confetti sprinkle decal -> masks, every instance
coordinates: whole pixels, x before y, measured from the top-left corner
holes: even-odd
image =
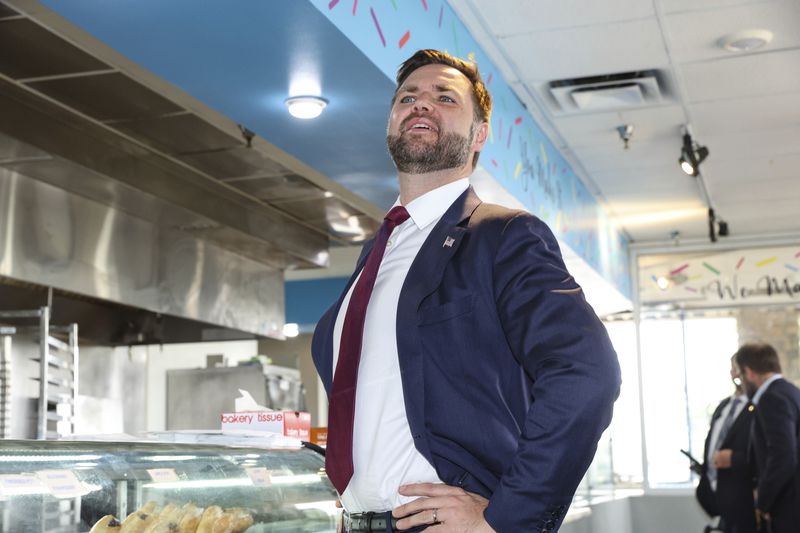
[[[379,36],[384,47],[386,47],[386,42],[382,31],[379,23],[375,14],[374,10],[371,6],[370,8],[370,12],[376,28],[378,32]]]
[[[720,275],[720,271],[709,264],[705,262],[703,262],[702,265],[710,271],[717,275]]]
[[[425,11],[428,11],[427,1],[426,0],[422,0],[422,4]]]
[[[397,11],[397,5],[396,0],[390,0],[392,4],[395,11]]]
[[[488,76],[486,81],[486,85],[488,85],[490,84],[492,80],[493,74],[491,71]],[[800,252],[799,253],[800,255]]]
[[[540,153],[543,161],[546,166],[548,162],[547,152],[543,144],[544,143],[540,143],[539,147],[540,149]]]
[[[515,169],[514,176],[515,180],[519,175],[522,168],[522,163],[520,162],[518,162]]]
[[[736,265],[735,269],[738,270],[739,270],[745,259],[744,255],[743,257],[740,258]]]
[[[690,292],[696,293],[698,291],[694,288],[690,287],[685,287],[686,290]]]
[[[513,126],[510,126],[509,129],[507,141],[507,148],[510,148],[510,146],[512,138]]]
[[[673,276],[681,272],[690,266],[689,265],[688,263],[685,264],[671,271],[670,272],[670,276]]]
[[[406,32],[400,40],[399,43],[399,48],[403,49],[403,47],[408,41],[410,37],[410,31],[406,31]]]
[[[476,63],[474,52],[469,52],[467,58],[468,56],[468,60],[473,63]]]
[[[774,262],[778,259],[774,256],[756,263],[756,267],[761,267]]]
[[[800,271],[798,268],[788,263],[784,265],[784,266],[791,271],[796,272]]]
[[[696,274],[692,276],[687,278],[688,281],[694,281],[702,278],[704,276],[701,274]]]
[[[329,10],[330,9],[333,9],[339,2],[339,0],[331,0],[328,5]]]
[[[521,118],[523,117],[519,116],[517,117],[516,117],[514,122],[516,125],[520,125],[521,124],[523,119]]]
[[[498,167],[498,164],[496,160],[494,159],[492,159],[491,162],[494,167]]]
[[[440,30],[442,26],[443,14],[443,5],[440,9],[440,11],[438,21],[438,27]]]

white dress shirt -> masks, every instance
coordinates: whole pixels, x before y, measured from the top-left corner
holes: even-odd
[[[442,186],[421,196],[405,206],[410,215],[409,219],[394,229],[387,244],[366,313],[357,384],[353,438],[353,453],[354,473],[341,499],[344,508],[351,513],[389,510],[416,498],[401,496],[397,490],[403,484],[423,482],[441,482],[434,468],[416,449],[410,431],[405,408],[398,355],[396,331],[398,301],[403,284],[413,261],[437,222],[458,197],[469,187],[467,178]],[[355,282],[340,307],[334,329],[333,346],[339,347],[344,319]],[[338,352],[334,350],[333,369],[337,368]]]
[[[719,439],[720,433],[725,421],[736,402],[736,410],[732,416],[734,423],[736,419],[741,413],[748,402],[746,394],[738,395],[735,394],[730,397],[730,401],[726,404],[722,411],[712,426],[706,460],[707,467],[709,471],[716,470],[713,465],[713,456],[720,446]],[[714,475],[708,475],[712,490],[716,491],[717,482],[715,471]]]

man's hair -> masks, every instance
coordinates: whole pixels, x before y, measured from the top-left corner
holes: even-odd
[[[777,373],[781,373],[781,367],[777,352],[771,345],[764,343],[749,343],[741,346],[734,356],[737,364],[740,369],[749,368],[758,374],[766,374],[772,372]]]
[[[474,110],[474,124],[490,121],[492,107],[492,99],[482,80],[479,70],[475,64],[464,61],[445,52],[431,49],[424,49],[416,52],[401,65],[396,76],[397,90],[401,87],[405,80],[416,70],[421,67],[433,64],[449,66],[461,72],[471,82]],[[477,164],[479,152],[475,152],[473,160],[473,170]],[[391,101],[394,103],[396,92]]]

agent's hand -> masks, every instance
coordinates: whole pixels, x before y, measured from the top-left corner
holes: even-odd
[[[717,451],[713,454],[712,458],[714,465],[718,469],[723,469],[730,468],[732,464],[732,449],[722,449]]]
[[[460,488],[436,483],[420,483],[401,486],[398,492],[405,496],[419,496],[420,498],[396,508],[392,511],[393,517],[398,518],[397,527],[402,530],[418,526],[427,526],[426,531],[441,533],[453,532],[464,533],[495,533],[484,518],[483,513],[488,505],[488,500],[479,495],[468,492]]]

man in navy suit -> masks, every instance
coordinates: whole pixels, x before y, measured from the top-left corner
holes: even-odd
[[[734,394],[722,400],[712,415],[710,428],[705,442],[702,474],[696,492],[697,498],[704,510],[711,516],[720,516],[720,528],[725,533],[756,533],[755,509],[753,497],[751,469],[748,464],[748,450],[752,419],[752,410],[742,385],[740,372],[733,356],[731,360],[730,376],[735,386]]]
[[[771,533],[797,533],[800,529],[800,390],[782,377],[780,361],[774,348],[767,344],[745,344],[737,351],[736,361],[741,371],[746,391],[755,407],[755,413],[751,437],[751,448],[755,463],[757,480],[756,507],[764,523],[762,530]]]
[[[367,243],[344,293],[318,322],[312,345],[314,360],[330,399],[327,469],[345,507],[345,529],[352,532],[406,530],[448,532],[550,532],[558,529],[576,488],[592,460],[598,440],[610,422],[621,379],[618,362],[606,332],[563,263],[558,244],[547,226],[531,214],[482,203],[467,182],[489,133],[491,99],[475,66],[441,52],[421,49],[400,67],[387,130],[387,143],[399,175],[400,196],[374,241]],[[355,350],[357,386],[336,388],[350,375]],[[352,430],[337,429],[348,421]]]

